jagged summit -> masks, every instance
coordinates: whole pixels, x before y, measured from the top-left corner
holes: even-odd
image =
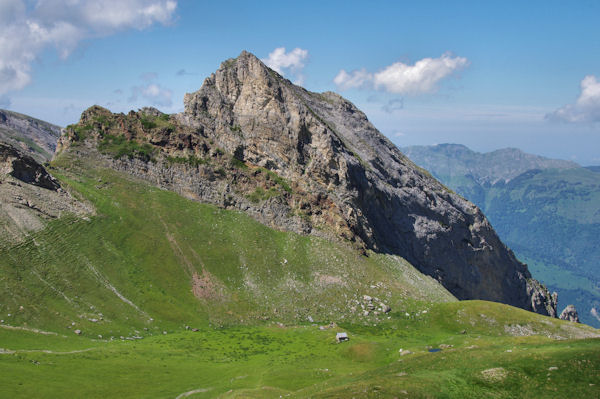
[[[460,299],[484,299],[506,303],[556,317],[556,300],[532,278],[527,269],[499,239],[484,216],[476,206],[450,191],[407,158],[369,122],[365,114],[344,98],[334,93],[313,93],[293,84],[269,68],[253,55],[244,51],[237,58],[224,61],[218,70],[206,79],[198,91],[184,96],[185,112],[171,116],[149,116],[147,112],[113,115],[104,109],[85,113],[78,127],[67,129],[67,135],[61,141],[64,147],[80,139],[76,129],[99,142],[98,148],[109,148],[120,136],[137,143],[128,160],[120,156],[113,166],[193,198],[244,211],[266,224],[298,232],[333,236],[354,242],[360,247],[402,256],[423,272],[434,277]],[[192,156],[204,160],[189,166],[172,165],[169,160]]]

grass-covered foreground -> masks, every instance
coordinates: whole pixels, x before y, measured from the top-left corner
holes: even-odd
[[[184,397],[263,398],[296,397],[365,397],[526,398],[597,397],[600,390],[600,343],[598,339],[576,340],[554,340],[544,335],[564,334],[573,326],[502,305],[478,301],[440,304],[432,307],[428,312],[381,326],[343,325],[322,331],[315,325],[287,326],[241,326],[218,329],[206,328],[154,336],[135,341],[117,340],[110,342],[71,336],[50,335],[0,328],[0,341],[4,347],[0,356],[0,391],[3,397],[169,398]],[[515,338],[506,333],[517,327],[522,330],[533,329],[542,335]],[[351,341],[337,344],[334,338],[337,331],[348,331]],[[443,348],[438,352],[429,352],[429,348]]]
[[[65,188],[95,209],[85,218],[62,217],[17,243],[0,240],[0,398],[194,398],[365,397],[530,398],[597,397],[600,391],[600,343],[597,330],[530,313],[504,305],[479,301],[459,302],[434,280],[425,276],[401,258],[371,253],[365,257],[348,244],[273,230],[242,214],[191,201],[80,160],[62,159],[53,171]],[[335,344],[335,332],[347,331],[351,341]],[[389,305],[391,312],[380,310]]]

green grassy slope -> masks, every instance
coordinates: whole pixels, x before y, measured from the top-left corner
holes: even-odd
[[[480,301],[467,301],[431,305],[426,313],[397,314],[385,325],[367,326],[343,322],[338,328],[322,330],[313,325],[291,326],[232,326],[218,329],[202,328],[198,332],[184,331],[151,337],[138,341],[97,341],[81,337],[45,335],[0,328],[0,341],[4,347],[0,354],[0,391],[7,397],[77,397],[96,398],[115,397],[174,398],[178,397],[211,398],[347,397],[474,398],[490,397],[507,398],[554,398],[572,395],[596,397],[600,384],[600,341],[593,339],[558,341],[549,338],[593,331],[566,322],[541,316],[504,305]],[[335,344],[335,331],[348,331],[350,342]],[[537,332],[535,336],[514,336],[528,332]],[[429,348],[441,348],[441,352],[431,353]]]
[[[132,398],[221,397],[225,398],[334,397],[551,397],[575,393],[587,398],[597,392],[600,346],[597,339],[572,340],[596,335],[595,330],[503,305],[480,301],[457,302],[445,289],[400,258],[374,254],[364,257],[349,245],[272,230],[239,213],[191,201],[81,160],[65,155],[55,163],[53,172],[73,194],[92,203],[97,211],[85,221],[65,216],[18,244],[2,242],[0,252],[0,396],[15,398],[40,397]],[[362,295],[376,296],[393,308],[390,314],[362,316]],[[337,331],[348,331],[351,341],[337,345],[334,338]],[[442,352],[430,353],[428,348],[443,348]],[[199,331],[185,330],[186,325]]]
[[[434,302],[455,300],[440,284],[418,272],[401,258],[374,254],[363,256],[346,244],[272,230],[239,212],[227,211],[185,199],[176,194],[133,181],[114,171],[90,167],[65,156],[55,164],[54,174],[77,195],[93,204],[97,213],[84,221],[66,217],[50,222],[46,228],[18,244],[3,242],[0,246],[0,312],[4,324],[32,327],[71,335],[77,329],[90,337],[133,337],[182,330],[184,326],[197,327],[260,323],[265,321],[304,322],[310,318],[323,322],[349,320],[371,324],[387,320],[384,314],[364,316],[361,306],[363,295],[377,297],[395,310],[410,311]]]

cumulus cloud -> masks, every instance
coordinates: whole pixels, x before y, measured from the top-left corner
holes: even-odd
[[[438,88],[438,83],[443,79],[467,67],[470,63],[466,58],[453,56],[448,52],[437,58],[425,58],[418,61],[413,65],[397,62],[384,68],[378,72],[371,73],[364,69],[353,71],[349,73],[342,69],[334,79],[334,83],[342,90],[353,88],[365,88],[381,90],[390,93],[411,95],[435,92]]]
[[[22,0],[1,0],[0,5],[0,95],[24,88],[31,80],[31,65],[41,52],[50,47],[54,47],[61,58],[67,58],[83,39],[106,36],[127,29],[144,29],[156,23],[167,24],[171,22],[177,5],[175,0],[38,0],[33,3]]]
[[[144,105],[149,105],[169,107],[172,105],[172,90],[165,87],[154,81],[158,79],[158,74],[154,72],[147,72],[140,75],[140,79],[143,83],[141,85],[131,86],[131,95],[127,100],[131,103],[138,101],[140,98],[144,100]]]
[[[137,101],[139,97],[143,98],[146,101],[150,102],[151,105],[159,106],[163,106],[170,107],[172,104],[172,91],[169,89],[164,87],[159,84],[150,82],[150,83],[143,85],[133,86],[131,90],[131,95],[128,99],[128,101],[133,102]]]
[[[358,70],[352,71],[349,73],[342,69],[334,79],[334,83],[342,90],[346,90],[352,88],[367,88],[372,87],[373,81],[373,74],[367,72],[365,68]]]
[[[296,48],[288,52],[287,53],[285,47],[280,47],[275,49],[269,54],[268,58],[262,60],[266,65],[283,76],[287,73],[290,73],[296,77],[295,83],[302,84],[304,78],[302,72],[308,57],[308,51],[300,48]]]
[[[569,104],[562,107],[553,112],[546,115],[547,119],[555,121],[570,122],[579,122],[583,123],[590,122],[600,122],[600,83],[594,75],[588,75],[580,82],[581,92],[578,98],[574,104]]]

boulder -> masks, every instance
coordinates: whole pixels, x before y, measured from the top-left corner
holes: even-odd
[[[561,313],[559,317],[560,319],[580,323],[579,316],[578,318],[578,313],[574,305],[568,305]]]

